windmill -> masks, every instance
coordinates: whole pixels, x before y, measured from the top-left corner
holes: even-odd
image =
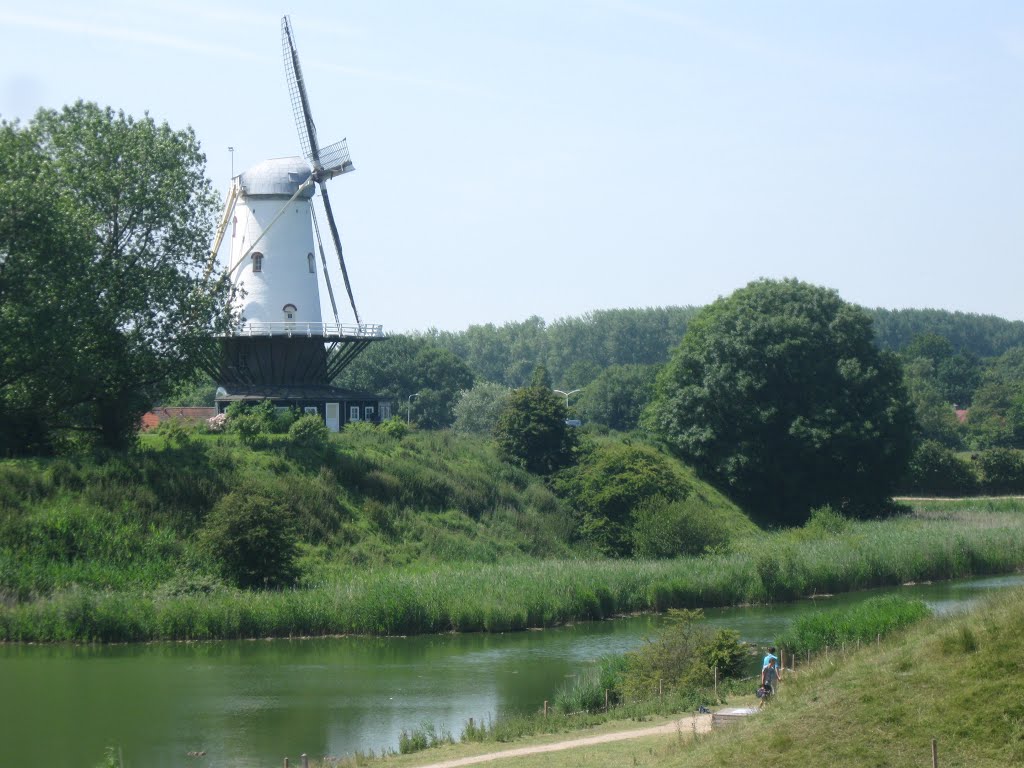
[[[238,292],[235,307],[239,320],[232,332],[220,338],[219,360],[209,367],[219,385],[216,404],[221,412],[232,402],[270,400],[277,406],[292,406],[324,416],[330,429],[336,430],[346,421],[388,418],[390,403],[370,393],[353,393],[330,386],[334,378],[372,341],[384,338],[381,325],[363,323],[358,313],[326,184],[330,179],[354,170],[345,140],[320,148],[290,22],[287,16],[282,19],[282,39],[287,84],[303,156],[267,159],[233,178],[211,252],[211,269],[230,226],[229,275]],[[355,322],[347,324],[340,321],[319,226],[312,201],[318,189]],[[317,260],[317,252],[333,313],[333,322],[322,321]]]

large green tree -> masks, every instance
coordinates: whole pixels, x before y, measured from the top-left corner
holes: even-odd
[[[338,386],[361,391],[377,393],[394,398],[398,409],[409,408],[413,419],[421,426],[427,428],[443,428],[451,425],[455,418],[453,409],[462,391],[473,387],[473,375],[466,364],[452,352],[433,345],[422,337],[398,334],[372,345],[344,370],[334,383]]]
[[[968,417],[969,440],[973,448],[1011,447],[1024,448],[1024,347],[1010,348],[998,358],[992,360],[975,395]]]
[[[542,365],[535,369],[531,386],[514,390],[509,397],[496,425],[494,435],[500,450],[506,458],[525,467],[529,471],[541,474],[548,474],[571,463],[576,442],[575,432],[566,425],[566,412],[564,401],[550,389],[550,378]]]
[[[858,308],[843,301],[835,291],[790,279],[757,281],[710,305],[691,323],[680,345],[659,377],[656,397],[646,413],[646,422],[676,452],[763,521],[790,524],[804,522],[812,508],[829,503],[856,513],[878,510],[904,471],[912,447],[913,417],[896,358],[874,346],[870,319]]]
[[[635,429],[638,425],[642,412],[653,396],[656,375],[659,367],[655,365],[613,365],[603,371],[582,390],[576,405],[586,420],[605,425],[613,429],[625,431]]]
[[[204,274],[217,200],[204,174],[205,160],[191,129],[176,131],[147,117],[140,120],[80,101],[61,110],[41,110],[28,125],[0,122],[0,360],[0,432],[5,452],[43,451],[68,434],[93,436],[107,447],[122,447],[132,438],[143,413],[182,381],[191,377],[212,346],[211,332],[224,326],[231,288],[225,279]]]
[[[455,416],[453,427],[454,431],[470,434],[491,435],[511,393],[510,389],[502,385],[486,381],[479,381],[470,389],[462,391],[453,409]]]

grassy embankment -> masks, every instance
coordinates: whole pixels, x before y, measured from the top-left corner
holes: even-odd
[[[368,431],[340,435],[326,451],[305,451],[279,440],[255,452],[226,437],[201,439],[177,448],[151,441],[138,453],[100,463],[67,461],[0,461],[0,640],[123,641],[362,633],[383,634],[520,629],[641,610],[736,604],[922,580],[1011,571],[1024,564],[1024,521],[1020,502],[920,503],[914,516],[862,524],[818,519],[803,529],[752,535],[752,526],[738,511],[679,464],[672,470],[727,522],[732,539],[714,555],[655,561],[599,558],[578,539],[576,514],[537,478],[499,461],[488,443],[444,433],[414,433],[398,439]],[[244,486],[290,505],[303,541],[302,578],[296,589],[277,592],[247,592],[224,585],[195,543],[207,512],[227,492]]]

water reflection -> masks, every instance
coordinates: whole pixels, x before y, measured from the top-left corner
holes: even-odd
[[[662,617],[644,616],[612,621],[579,624],[541,632],[396,638],[355,638],[134,645],[97,647],[0,646],[0,763],[5,764],[37,763],[52,768],[94,766],[108,745],[122,745],[126,766],[141,768],[181,767],[186,751],[205,750],[208,756],[188,764],[228,768],[280,764],[283,756],[342,754],[396,747],[399,731],[427,722],[445,727],[457,737],[466,719],[539,709],[560,684],[606,654],[627,651],[655,632]],[[800,613],[815,609],[816,601],[706,611],[712,624],[738,629],[745,640],[766,643],[778,634]],[[1024,584],[1023,576],[1016,575],[901,588],[901,592],[920,597],[941,613],[958,610],[994,589]],[[890,589],[825,598],[829,605],[850,604]]]

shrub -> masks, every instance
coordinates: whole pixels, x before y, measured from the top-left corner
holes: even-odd
[[[812,510],[810,517],[804,526],[804,530],[809,534],[822,536],[839,535],[850,529],[850,521],[827,505]]]
[[[228,431],[238,434],[240,441],[248,446],[256,446],[261,444],[265,435],[286,433],[299,414],[293,410],[284,410],[278,411],[270,400],[264,400],[257,403],[232,403],[227,410],[228,419],[227,423]]]
[[[1024,491],[1024,452],[1008,448],[992,448],[981,453],[978,457],[978,466],[981,474],[981,478],[985,491],[993,493],[1015,493]]]
[[[958,457],[952,450],[935,441],[927,440],[919,445],[912,456],[904,484],[907,491],[928,494],[958,496],[974,493],[977,489],[977,479],[969,465]]]
[[[262,587],[278,587],[293,584],[297,578],[297,542],[292,511],[266,497],[251,491],[233,491],[220,499],[214,507],[199,534],[200,545],[212,558],[225,579],[243,588]]]
[[[398,416],[394,416],[386,421],[381,422],[378,428],[381,433],[393,439],[400,439],[406,435],[409,431],[409,425]]]
[[[324,421],[316,414],[306,414],[296,419],[291,425],[288,430],[289,439],[295,444],[306,447],[321,447],[327,444],[330,433]]]
[[[244,412],[229,416],[228,427],[230,432],[237,435],[240,442],[253,448],[261,443],[266,433],[260,420],[256,415]]]
[[[183,419],[179,418],[169,418],[162,421],[153,431],[158,434],[164,437],[168,444],[177,447],[184,447],[190,444],[198,431],[198,425],[190,423]]]
[[[703,612],[699,610],[669,610],[670,622],[662,631],[657,639],[626,655],[626,664],[622,687],[624,696],[629,699],[644,699],[656,694],[661,683],[669,692],[707,687],[714,684],[716,664],[720,679],[739,675],[746,652],[736,632],[728,630],[714,631],[703,622]]]
[[[680,499],[688,490],[674,470],[672,461],[652,448],[610,441],[594,441],[581,456],[577,465],[561,471],[554,480],[554,489],[578,511],[581,518],[580,530],[584,538],[597,545],[603,553],[611,555],[628,555],[633,545],[631,538],[634,511],[638,506],[657,498],[663,499],[658,514],[670,500]]]
[[[632,530],[633,554],[638,557],[653,558],[666,558],[684,555],[698,555],[710,550],[720,550],[728,544],[730,535],[726,525],[722,518],[710,504],[696,493],[690,493],[685,499],[672,501],[660,496],[640,504],[634,512]]]

